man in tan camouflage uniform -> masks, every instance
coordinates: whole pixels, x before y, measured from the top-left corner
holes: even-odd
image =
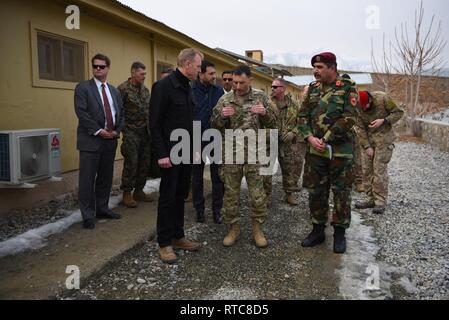
[[[248,186],[252,212],[251,216],[252,222],[253,237],[257,247],[266,247],[268,244],[261,227],[267,217],[266,196],[263,185],[263,178],[260,174],[260,166],[259,162],[251,164],[248,160],[248,154],[254,146],[244,142],[242,148],[233,143],[233,153],[235,158],[237,151],[243,151],[245,155],[243,164],[227,164],[224,157],[223,164],[221,168],[221,176],[225,189],[222,213],[225,222],[229,227],[229,231],[223,241],[223,246],[232,246],[240,235],[239,215],[240,189],[243,176],[245,176]],[[250,68],[246,66],[239,66],[233,74],[233,80],[234,90],[221,97],[213,111],[212,120],[212,127],[220,130],[226,138],[227,134],[226,129],[237,130],[254,130],[257,138],[257,129],[268,128],[275,128],[276,118],[268,97],[264,92],[251,87],[252,76]]]
[[[146,74],[146,66],[139,62],[134,62],[131,68],[131,77],[125,82],[118,87],[122,97],[125,119],[125,128],[123,131],[123,142],[121,146],[121,152],[124,158],[121,189],[123,190],[123,204],[129,208],[134,208],[138,206],[137,201],[144,201],[148,202],[152,201],[151,197],[143,192],[150,166],[150,138],[148,125],[149,113],[150,92],[144,85]],[[133,196],[130,194],[134,190]]]
[[[359,91],[361,111],[358,118],[356,129],[360,144],[366,152],[363,152],[364,176],[366,180],[365,190],[369,200],[357,202],[355,206],[360,209],[369,208],[373,208],[373,213],[380,214],[384,213],[387,202],[388,192],[388,163],[390,162],[394,148],[394,143],[396,136],[393,130],[392,126],[401,119],[404,113],[386,93],[378,91],[374,92]]]
[[[362,162],[362,151],[356,134],[355,127],[353,128],[354,134],[354,181],[355,187],[357,192],[364,192],[364,187],[363,183],[364,179],[363,177]],[[345,74],[341,75],[341,77],[347,79],[351,79],[351,78],[349,74],[345,73]]]
[[[272,92],[271,97],[276,106],[277,114],[277,128],[279,131],[279,160],[282,171],[283,188],[286,195],[286,202],[291,205],[297,205],[298,203],[293,194],[300,191],[298,184],[301,174],[306,148],[306,144],[304,140],[300,138],[297,125],[297,121],[300,104],[292,98],[291,94],[286,93],[287,88],[285,80],[280,77],[272,81]]]

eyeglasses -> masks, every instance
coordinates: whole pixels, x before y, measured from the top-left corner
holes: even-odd
[[[231,82],[234,80],[231,78],[223,78],[223,81],[227,82]]]
[[[272,89],[282,88],[284,86],[271,86]]]
[[[105,65],[92,65],[93,70],[94,69],[98,69],[99,68],[103,70],[104,69],[108,66]]]

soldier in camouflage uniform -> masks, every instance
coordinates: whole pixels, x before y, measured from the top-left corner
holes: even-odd
[[[355,84],[352,80],[338,77],[336,57],[330,51],[316,55],[312,59],[312,64],[317,81],[310,84],[309,89],[306,95],[299,113],[298,124],[300,132],[309,144],[305,159],[303,186],[309,190],[309,205],[314,229],[302,243],[302,247],[311,247],[325,241],[325,235],[324,230],[328,220],[329,210],[329,194],[332,187],[334,199],[334,205],[332,217],[332,224],[334,228],[334,253],[345,253],[346,247],[345,230],[350,226],[351,212],[351,189],[353,181],[353,133],[352,129],[356,120],[356,107],[358,103],[358,94]]]
[[[387,203],[388,191],[388,164],[391,159],[394,148],[394,143],[396,136],[392,127],[397,122],[401,119],[404,113],[386,93],[378,91],[374,92],[360,91],[360,105],[361,111],[358,118],[356,129],[363,152],[364,175],[366,179],[365,187],[368,200],[358,202],[354,205],[359,209],[368,208],[373,208],[373,213],[380,214],[384,212]]]
[[[263,178],[260,174],[260,163],[250,164],[248,160],[248,152],[255,152],[253,146],[244,141],[241,151],[245,152],[244,164],[228,164],[223,161],[221,169],[221,176],[225,189],[222,213],[225,222],[229,227],[229,231],[223,241],[223,246],[232,246],[240,235],[239,214],[240,188],[243,176],[245,176],[248,186],[252,210],[251,216],[252,220],[253,236],[257,247],[266,247],[268,244],[261,227],[267,217],[266,196],[263,185]],[[220,130],[226,136],[225,129],[238,130],[254,130],[256,135],[258,129],[267,128],[274,128],[276,121],[275,114],[271,107],[269,99],[263,91],[251,88],[251,69],[246,66],[239,66],[233,76],[234,90],[221,97],[213,111],[212,120],[212,127]],[[236,156],[238,145],[233,143],[234,160]]]
[[[118,88],[122,96],[125,120],[125,128],[123,131],[123,141],[121,147],[121,152],[124,158],[121,189],[124,191],[123,198],[124,205],[130,208],[134,208],[138,206],[137,201],[144,201],[149,202],[153,199],[144,193],[143,189],[146,183],[147,178],[150,166],[150,137],[148,128],[150,93],[144,84],[146,73],[144,65],[138,61],[132,64],[131,73],[131,77],[125,82],[121,84]],[[134,189],[134,194],[130,194]]]
[[[363,184],[364,182],[362,164],[362,156],[361,149],[357,135],[356,136],[355,126],[353,127],[354,135],[354,182],[356,189],[357,192],[364,192],[364,188]],[[351,79],[350,75],[345,73],[345,74],[341,75],[342,78]]]
[[[355,126],[354,128],[354,178],[354,182],[356,189],[357,192],[363,192],[365,191],[364,186],[364,181],[363,168],[363,164],[362,149],[360,145],[358,137],[356,133]]]
[[[291,205],[297,205],[298,203],[293,194],[300,191],[298,184],[301,175],[306,147],[304,140],[300,138],[297,125],[298,112],[300,107],[299,103],[292,98],[291,94],[286,93],[286,83],[284,79],[278,78],[273,81],[272,86],[272,101],[275,103],[277,112],[277,128],[279,131],[279,160],[282,171],[283,188],[286,195],[286,202]]]

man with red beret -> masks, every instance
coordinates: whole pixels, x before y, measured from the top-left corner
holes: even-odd
[[[363,168],[365,184],[365,191],[368,197],[367,200],[356,202],[355,206],[360,209],[373,208],[373,213],[378,214],[384,213],[386,207],[388,194],[388,170],[387,166],[391,159],[394,148],[394,143],[396,135],[391,127],[402,118],[404,113],[386,93],[378,91],[375,92],[359,91],[361,113],[360,111],[355,129],[361,146],[366,151],[362,154],[364,167]]]
[[[351,214],[351,191],[353,180],[353,129],[356,119],[356,107],[358,103],[358,94],[355,83],[350,79],[338,77],[336,56],[329,51],[313,56],[311,63],[314,68],[314,75],[317,81],[311,83],[303,101],[298,117],[298,127],[303,138],[309,145],[306,155],[303,179],[303,186],[309,190],[309,206],[311,213],[313,229],[306,239],[302,241],[302,247],[312,247],[325,241],[325,234],[324,230],[328,221],[329,209],[329,195],[331,187],[334,195],[334,205],[332,219],[332,224],[334,228],[334,253],[344,253],[346,249],[345,230],[350,226]]]

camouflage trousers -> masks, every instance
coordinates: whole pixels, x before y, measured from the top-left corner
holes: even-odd
[[[284,193],[289,194],[301,191],[298,184],[303,168],[303,164],[307,145],[303,143],[296,143],[294,144],[281,144],[279,152],[279,162],[281,167],[282,173],[282,178]]]
[[[303,163],[307,145],[303,143],[296,143],[287,145],[282,143],[279,148],[279,163],[281,168],[282,174],[282,179],[284,192],[287,194],[295,193],[300,191],[300,188],[298,184],[303,170]],[[270,196],[272,191],[272,176],[264,176],[264,188],[266,192],[267,196]]]
[[[126,192],[130,192],[134,189],[138,190],[142,190],[146,184],[147,178],[149,172],[151,156],[150,147],[150,138],[145,127],[144,129],[132,130],[127,129],[123,134],[123,141],[121,147],[121,153],[124,158],[121,189]]]
[[[357,138],[355,138],[354,141],[354,177],[355,181],[354,181],[356,186],[364,186],[364,182],[363,165],[364,158],[363,157],[363,153],[365,152],[363,148],[359,143]]]
[[[266,205],[267,199],[264,189],[263,180],[263,176],[261,176],[259,170],[261,165],[253,164],[246,164],[242,165],[232,164],[227,165],[225,164],[220,167],[220,177],[224,184],[225,193],[224,194],[222,214],[225,224],[232,224],[240,220],[239,208],[241,183],[243,176],[245,176],[247,182],[251,207],[251,218],[262,224],[266,221],[268,213]]]
[[[367,196],[374,201],[376,205],[387,205],[389,179],[388,174],[388,164],[391,160],[394,148],[394,144],[387,146],[381,146],[374,149],[374,158],[369,158],[365,151],[363,154],[363,164],[364,176],[366,180],[364,185]]]
[[[339,158],[334,157],[332,160],[307,153],[305,158],[305,162],[303,180],[303,187],[309,189],[309,206],[313,224],[327,224],[329,216],[329,200],[330,190],[332,188],[334,203],[332,218],[332,225],[344,228],[349,228],[351,219],[351,191],[353,180],[353,159]]]

